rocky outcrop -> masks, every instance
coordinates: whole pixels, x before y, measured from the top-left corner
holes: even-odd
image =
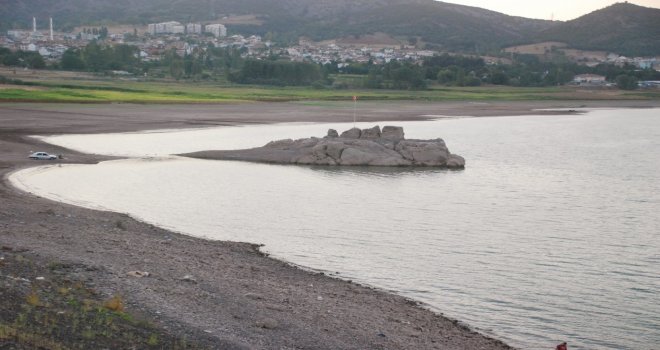
[[[386,126],[381,130],[379,126],[367,129],[352,128],[339,134],[336,130],[330,129],[325,137],[321,138],[314,137],[296,140],[289,139],[273,141],[262,147],[251,149],[227,151],[208,151],[185,154],[184,156],[207,159],[241,160],[291,164],[318,165],[363,166],[418,166],[443,167],[457,169],[464,168],[465,160],[460,156],[451,154],[442,139],[426,140],[405,140],[403,128],[392,126]]]

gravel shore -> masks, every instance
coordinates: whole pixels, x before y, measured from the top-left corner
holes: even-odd
[[[236,105],[189,105],[185,106],[10,104],[0,105],[0,174],[4,180],[0,184],[0,246],[21,251],[43,264],[64,263],[85,266],[70,273],[105,296],[121,295],[126,302],[126,308],[147,316],[153,323],[175,336],[190,339],[210,348],[251,349],[510,349],[508,345],[473,331],[459,322],[434,313],[403,297],[298,268],[266,256],[254,244],[208,241],[174,233],[134,220],[123,214],[90,210],[51,201],[15,189],[7,183],[7,175],[13,171],[43,163],[27,160],[30,151],[44,151],[65,155],[64,163],[96,163],[110,158],[80,153],[44,144],[28,135],[117,132],[153,129],[302,121],[319,122],[351,121],[351,106],[284,103],[277,104],[253,103]],[[360,112],[361,121],[422,120],[424,115],[485,116],[527,114],[534,108],[609,107],[608,102],[588,103],[572,102],[479,104],[461,103],[365,103]],[[626,102],[626,106],[647,107],[659,105],[653,102]],[[150,273],[140,278],[134,271]]]

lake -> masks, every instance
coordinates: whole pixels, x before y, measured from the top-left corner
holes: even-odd
[[[259,146],[273,139],[322,136],[330,127],[345,131],[353,124],[288,124],[97,135],[46,136],[46,141],[85,152],[127,156],[132,158],[91,165],[53,165],[22,170],[10,176],[16,186],[52,199],[83,206],[127,213],[137,218],[184,234],[212,239],[261,243],[264,251],[289,262],[395,292],[426,303],[429,308],[462,321],[480,331],[525,349],[549,349],[566,340],[571,349],[657,349],[660,343],[660,112],[656,109],[600,109],[577,115],[499,117],[489,118],[442,118],[435,121],[394,123],[405,127],[406,138],[444,138],[451,151],[467,158],[466,170],[306,167],[180,158],[170,155],[208,149],[234,149]]]

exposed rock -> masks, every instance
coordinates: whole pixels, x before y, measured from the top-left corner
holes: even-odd
[[[336,130],[330,129],[327,136],[321,139],[314,137],[296,140],[287,139],[271,142],[262,147],[247,150],[198,152],[186,155],[197,158],[241,160],[291,164],[318,165],[371,166],[421,166],[444,167],[458,169],[465,167],[465,158],[451,154],[442,139],[426,140],[405,140],[403,128],[391,126],[384,127],[382,133],[380,127],[375,127],[362,130],[355,128],[344,131],[338,138]]]
[[[281,140],[278,140],[269,142],[265,147],[274,148],[283,148],[288,147],[294,144],[294,140],[290,139],[285,139]]]
[[[394,149],[401,154],[404,158],[413,162],[430,166],[441,166],[446,165],[447,160],[449,157],[449,152],[442,140],[428,141],[415,141],[401,140]]]
[[[340,159],[343,152],[346,147],[345,143],[339,142],[327,142],[325,151],[328,156],[332,158],[336,161]]]
[[[451,154],[448,159],[446,165],[449,168],[464,168],[465,164],[465,159],[462,157],[458,155]]]
[[[366,165],[372,162],[376,158],[376,154],[366,152],[355,148],[348,148],[343,151],[340,162],[343,165]]]
[[[381,134],[381,138],[387,140],[394,141],[392,142],[397,142],[404,139],[404,132],[402,127],[390,126],[385,126],[382,131]]]
[[[363,129],[361,132],[360,138],[363,139],[379,139],[381,136],[381,131],[379,126],[374,126],[373,128],[367,129]]]
[[[362,132],[360,129],[356,128],[353,128],[343,132],[340,136],[340,138],[352,139],[356,139],[360,138]]]

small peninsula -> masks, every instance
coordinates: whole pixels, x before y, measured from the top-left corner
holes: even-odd
[[[379,126],[366,129],[352,128],[340,134],[335,129],[330,129],[324,138],[313,137],[295,140],[289,139],[273,141],[261,147],[241,150],[213,150],[182,154],[182,156],[203,159],[226,160],[236,160],[285,164],[344,166],[381,166],[400,167],[411,166],[461,169],[465,167],[465,158],[450,153],[444,141],[440,138],[429,140],[405,140],[403,128],[394,126],[386,126],[381,130]]]

